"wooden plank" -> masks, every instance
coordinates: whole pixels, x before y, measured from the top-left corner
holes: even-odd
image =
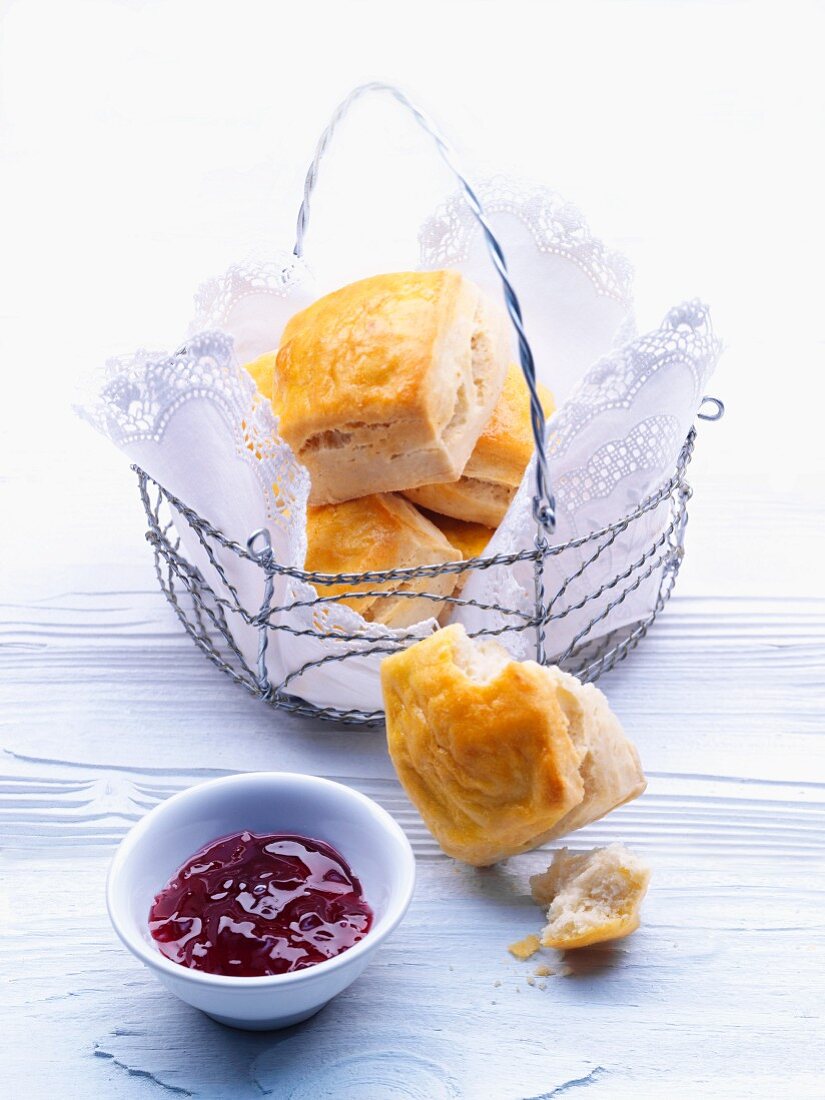
[[[527,897],[527,877],[547,860],[533,852],[486,872],[460,866],[441,854],[393,779],[339,775],[387,807],[407,830],[419,861],[419,887],[409,918],[365,976],[307,1027],[265,1036],[234,1035],[174,1001],[117,945],[100,907],[106,864],[121,835],[141,814],[178,789],[228,769],[110,764],[5,751],[0,772],[0,817],[11,898],[25,890],[25,907],[9,906],[0,964],[12,980],[12,1074],[25,1072],[30,1063],[23,1030],[30,1019],[56,1036],[39,1063],[41,1088],[77,1074],[78,1086],[60,1094],[80,1097],[91,1084],[112,1096],[128,1096],[145,1087],[204,1097],[336,1095],[336,1082],[356,1082],[362,1096],[390,1096],[403,1086],[412,1097],[537,1097],[574,1087],[607,1096],[644,1095],[666,1077],[670,1093],[687,1096],[708,1088],[723,1098],[745,1095],[758,1053],[781,1044],[793,1069],[760,1064],[763,1093],[816,1096],[820,1078],[815,1060],[821,973],[825,783],[651,771],[648,794],[573,838],[574,847],[623,839],[651,859],[655,877],[642,930],[625,944],[562,957],[549,951],[554,977],[533,980],[534,961],[520,964],[507,955],[506,944],[539,926],[540,913]],[[55,967],[51,944],[71,951],[71,963]],[[404,1005],[414,1006],[414,1022],[401,1026]],[[700,1063],[690,1054],[698,1043],[704,1051]]]
[[[623,946],[546,959],[558,974],[530,985],[535,962],[517,963],[504,950],[512,938],[537,928],[539,913],[526,897],[526,876],[541,860],[532,854],[489,872],[476,872],[440,859],[419,861],[419,885],[411,915],[363,978],[322,1012],[311,1025],[265,1035],[238,1035],[174,1001],[115,941],[98,905],[107,861],[103,854],[75,858],[56,848],[8,862],[14,881],[27,889],[27,905],[12,912],[0,957],[9,981],[12,1032],[7,1032],[6,1073],[19,1080],[33,1069],[24,1020],[49,1029],[50,1041],[38,1054],[35,1079],[41,1092],[51,1086],[69,1098],[100,1090],[106,1095],[130,1095],[136,1077],[199,1097],[347,1095],[346,1081],[363,1096],[407,1095],[520,1098],[546,1095],[591,1076],[594,1096],[650,1095],[667,1080],[668,1094],[742,1097],[756,1073],[766,1095],[821,1096],[818,1057],[820,985],[813,979],[822,960],[811,938],[821,933],[821,879],[812,881],[810,864],[789,860],[784,846],[766,843],[758,861],[742,861],[739,850],[698,846],[687,836],[689,861],[681,860],[679,847],[654,854],[655,881],[642,930]],[[784,1066],[771,1059],[778,1044],[787,1054]]]
[[[46,756],[58,721],[67,740],[83,746],[80,758],[138,765],[147,751],[161,766],[189,765],[192,745],[197,759],[219,766],[245,768],[326,768],[352,776],[392,775],[378,731],[349,731],[324,723],[290,719],[258,703],[212,667],[183,634],[172,613],[155,589],[69,594],[0,608],[0,648],[4,663],[0,719],[8,749]],[[604,682],[606,692],[651,769],[695,772],[698,759],[709,774],[792,780],[825,762],[821,710],[825,689],[825,600],[676,597],[638,651]],[[118,734],[138,712],[144,720],[139,743]]]

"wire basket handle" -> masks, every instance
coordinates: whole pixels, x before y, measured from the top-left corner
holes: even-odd
[[[457,180],[464,198],[481,229],[493,264],[501,280],[506,307],[518,339],[520,363],[530,395],[531,423],[536,453],[536,483],[533,501],[533,514],[542,535],[552,532],[555,526],[555,500],[552,493],[545,447],[545,418],[537,390],[534,358],[525,333],[520,303],[511,282],[504,254],[490,227],[478,196],[456,164],[453,152],[433,122],[397,87],[383,82],[371,82],[355,87],[337,107],[319,140],[305,179],[303,198],[298,214],[294,255],[303,257],[305,237],[308,225],[312,195],[317,179],[319,165],[339,124],[354,102],[369,93],[387,93],[408,110],[422,129],[432,138],[442,159]]]

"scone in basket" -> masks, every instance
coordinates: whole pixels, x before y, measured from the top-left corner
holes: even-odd
[[[144,351],[111,362],[80,412],[130,456],[137,476],[160,586],[189,636],[215,665],[269,705],[296,713],[362,725],[383,719],[378,667],[383,657],[457,621],[474,637],[494,637],[517,658],[553,663],[591,682],[616,665],[639,643],[671,594],[682,560],[696,419],[718,420],[722,404],[704,393],[719,353],[706,306],[695,300],[670,309],[659,328],[637,334],[627,263],[590,234],[579,212],[553,192],[498,177],[471,188],[437,129],[405,95],[389,85],[371,84],[355,89],[338,108],[320,140],[306,179],[294,249],[278,260],[238,266],[200,289],[195,322],[175,354]],[[323,573],[306,569],[309,476],[278,432],[278,421],[244,366],[275,347],[288,319],[323,293],[302,261],[311,201],[320,163],[338,124],[355,101],[371,92],[391,95],[429,136],[458,183],[458,190],[421,230],[421,269],[457,269],[504,302],[513,331],[513,349],[528,388],[534,453],[504,518],[481,555],[455,561],[346,573]],[[357,610],[386,601],[415,601],[422,620],[396,628]],[[546,424],[537,382],[553,389],[559,407]]]

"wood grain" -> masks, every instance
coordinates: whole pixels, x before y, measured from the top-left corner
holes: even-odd
[[[603,686],[640,748],[650,782],[645,796],[571,839],[574,847],[623,840],[650,859],[655,873],[641,931],[621,946],[548,959],[556,975],[533,979],[535,961],[517,963],[506,944],[539,927],[541,914],[527,897],[527,877],[548,860],[534,852],[485,873],[462,867],[442,855],[394,779],[379,731],[356,733],[287,718],[260,705],[201,659],[152,585],[148,561],[124,585],[102,590],[94,572],[80,567],[36,600],[7,598],[0,612],[0,726],[0,828],[6,895],[0,967],[9,977],[8,1072],[15,1081],[32,1072],[27,1030],[49,1037],[37,1060],[37,1088],[73,1097],[170,1093],[203,1097],[449,1097],[514,1100],[579,1092],[610,1097],[652,1095],[665,1079],[672,1096],[820,1096],[821,989],[825,967],[825,772],[821,718],[825,664],[825,599],[677,596],[644,645]],[[195,781],[250,768],[297,768],[342,779],[376,799],[400,821],[415,849],[420,880],[410,916],[364,977],[307,1026],[265,1036],[233,1034],[174,1001],[118,946],[101,907],[106,865],[124,831],[159,801]],[[763,1056],[781,1048],[782,1061]]]
[[[10,1073],[23,1075],[31,1061],[20,1029],[32,1019],[52,1037],[38,1064],[43,1084],[61,1082],[62,1096],[85,1096],[91,1083],[108,1096],[130,1096],[147,1089],[202,1097],[315,1096],[522,1098],[586,1089],[593,1096],[647,1095],[666,1077],[669,1095],[747,1096],[757,1052],[781,1044],[787,1060],[759,1078],[762,1095],[818,1096],[819,977],[823,971],[825,792],[815,709],[823,669],[822,601],[676,599],[644,648],[605,685],[640,746],[651,783],[644,797],[572,838],[576,847],[622,839],[651,859],[655,875],[642,930],[623,946],[549,958],[556,976],[532,980],[535,962],[517,963],[506,945],[540,925],[540,913],[527,897],[527,877],[548,859],[533,852],[484,873],[461,867],[442,855],[389,771],[380,732],[352,734],[284,718],[261,707],[199,659],[153,590],[61,595],[4,609],[3,752],[0,762],[0,817],[6,874],[12,884],[0,964],[11,977],[11,1010],[22,1041],[11,1044]],[[246,767],[279,767],[285,761],[350,783],[383,804],[403,826],[416,850],[420,881],[411,915],[364,978],[307,1026],[263,1037],[233,1034],[173,1001],[117,944],[100,907],[106,866],[115,845],[133,822],[159,801],[193,782]],[[782,676],[810,683],[790,721],[774,688],[779,658]],[[142,716],[141,737],[122,738],[133,713]],[[766,742],[785,745],[780,760],[765,760]]]

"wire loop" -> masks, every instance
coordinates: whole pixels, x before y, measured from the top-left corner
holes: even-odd
[[[706,395],[702,399],[697,415],[699,419],[710,422],[715,422],[721,420],[725,413],[725,406],[722,400],[718,398]],[[713,410],[712,412],[703,411],[706,405],[712,406]]]

